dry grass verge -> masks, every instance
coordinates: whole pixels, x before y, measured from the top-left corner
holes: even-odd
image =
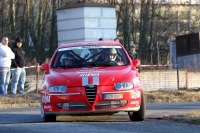
[[[200,89],[195,89],[193,90],[185,90],[167,91],[158,91],[144,92],[144,96],[145,96],[146,103],[158,103],[169,102],[167,103],[176,102],[195,102],[200,101]],[[6,97],[0,97],[0,104],[6,104],[23,103],[39,103],[40,101],[40,95],[32,92],[27,94],[21,95],[19,95],[19,94],[13,97],[10,96]]]
[[[161,103],[165,102],[169,103],[174,102],[195,102],[200,101],[200,89],[196,89],[194,90],[186,90],[168,91],[158,91],[144,92],[144,96],[145,96],[146,103]],[[21,95],[17,95],[13,97],[10,96],[6,97],[0,97],[0,104],[6,104],[23,103],[39,103],[40,101],[40,95],[32,92],[32,93]]]
[[[145,98],[147,103],[158,103],[165,102],[169,103],[174,102],[195,102],[200,101],[200,89],[196,89],[194,90],[185,90],[169,91],[156,91],[148,92],[144,92]]]
[[[25,95],[20,94],[18,95],[17,95],[13,97],[10,96],[6,97],[0,97],[0,104],[17,104],[32,103],[39,103],[40,101],[40,95],[38,94],[23,94]]]
[[[196,124],[200,125],[200,111],[194,111],[196,110],[192,111],[186,113],[182,115],[172,117],[171,119],[175,121],[185,123],[192,124]]]
[[[147,103],[161,103],[165,102],[169,103],[174,102],[199,102],[200,100],[200,89],[190,89],[192,90],[187,90],[169,91],[160,91],[144,92],[145,96],[145,99]],[[198,111],[194,110],[179,116],[174,116],[170,118],[172,120],[185,123],[194,124],[200,124],[200,111]]]

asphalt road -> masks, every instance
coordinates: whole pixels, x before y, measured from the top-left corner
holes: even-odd
[[[193,102],[191,103],[173,103],[151,104],[147,104],[146,117],[145,121],[139,122],[131,122],[128,117],[127,113],[120,113],[110,116],[61,116],[57,117],[57,122],[53,123],[48,123],[42,122],[40,116],[40,112],[39,108],[29,108],[7,109],[0,109],[0,133],[14,133],[12,132],[19,133],[52,133],[50,132],[59,133],[73,133],[77,132],[84,133],[103,133],[107,132],[112,133],[167,133],[189,133],[187,132],[196,133],[200,133],[200,125],[195,125],[185,124],[159,118],[167,117],[171,115],[178,115],[193,110],[200,110],[200,102]]]

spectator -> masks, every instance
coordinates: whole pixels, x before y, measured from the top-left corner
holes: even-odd
[[[119,42],[120,42],[118,38],[115,38],[114,41]]]
[[[0,44],[0,96],[7,96],[7,90],[10,78],[10,73],[11,59],[14,59],[15,58],[15,54],[12,51],[8,46],[8,37],[3,37]]]
[[[103,38],[99,38],[99,41],[104,41]]]
[[[11,92],[12,97],[13,96],[16,95],[17,89],[18,87],[20,95],[21,94],[24,94],[24,89],[26,74],[25,68],[23,67],[25,67],[25,63],[24,52],[22,48],[23,42],[23,40],[19,37],[17,37],[15,41],[15,44],[13,48],[12,47],[12,51],[13,51],[15,55],[15,59],[12,59],[12,61],[11,68],[15,68],[11,70],[12,74]]]
[[[133,44],[130,45],[131,50],[128,52],[131,59],[133,60],[134,59],[138,59],[138,55],[136,51],[136,46]]]

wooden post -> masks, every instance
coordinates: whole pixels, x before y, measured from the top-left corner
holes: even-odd
[[[188,89],[188,72],[187,68],[185,72],[186,82],[186,89]]]
[[[179,72],[178,59],[177,54],[176,57],[176,61],[177,73],[177,87],[179,91]]]
[[[36,94],[38,94],[38,86],[39,78],[38,80],[39,76],[40,68],[39,67],[39,63],[37,63],[36,68]]]

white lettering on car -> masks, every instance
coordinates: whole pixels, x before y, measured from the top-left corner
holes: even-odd
[[[130,105],[131,104],[139,104],[139,101],[131,101]]]
[[[52,109],[52,106],[50,105],[46,105],[48,106],[44,106],[44,109]]]

